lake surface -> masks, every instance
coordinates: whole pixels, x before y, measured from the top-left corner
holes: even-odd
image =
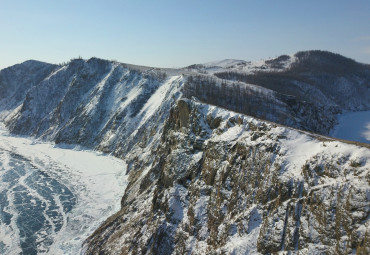
[[[360,112],[346,113],[338,116],[339,125],[335,126],[330,134],[330,136],[337,138],[354,141],[365,143],[370,143],[370,111],[362,111]]]
[[[80,254],[82,243],[105,219],[119,210],[121,198],[127,185],[126,166],[125,162],[116,158],[96,152],[76,149],[65,149],[49,143],[43,143],[33,139],[13,136],[9,135],[4,128],[0,126],[0,254],[54,254]]]

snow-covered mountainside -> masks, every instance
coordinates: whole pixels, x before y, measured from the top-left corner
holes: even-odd
[[[57,68],[57,66],[37,61],[30,60],[20,64],[4,69],[0,71],[0,120],[4,118],[8,114],[22,103],[29,89],[35,86],[48,76],[52,72]]]
[[[168,77],[166,73],[151,68],[135,67],[113,62],[93,58],[87,61],[79,59],[72,60],[68,65],[61,66],[53,71],[44,79],[30,88],[25,86],[19,89],[29,90],[16,105],[19,106],[4,118],[7,127],[13,134],[29,135],[61,143],[79,144],[89,148],[94,148],[106,152],[113,152],[117,155],[122,155],[130,150],[137,140],[145,135],[154,134],[164,120],[170,107],[180,95],[179,90],[183,83],[183,78],[181,74]],[[13,84],[4,82],[0,86],[10,90]],[[14,79],[23,80],[22,76],[14,76]]]
[[[366,252],[369,248],[369,209],[370,155],[369,146],[365,144],[350,145],[322,136],[295,130],[299,129],[326,135],[337,122],[338,113],[370,109],[370,67],[328,52],[311,51],[255,63],[238,60],[227,60],[177,69],[162,69],[124,64],[93,58],[88,60],[76,59],[64,65],[54,65],[30,61],[0,71],[0,118],[12,134],[31,136],[64,144],[77,144],[123,158],[127,164],[128,183],[119,212],[112,216],[84,243],[85,254],[153,254],[268,253],[283,251],[302,251],[310,253]]]
[[[85,245],[87,254],[262,254],[284,251],[307,254],[346,254],[356,250],[360,254],[369,248],[369,197],[370,149],[317,138],[293,130],[264,122],[212,106],[185,99],[179,101],[171,111],[162,134],[160,145],[152,149],[152,153],[140,158],[131,170],[130,183],[121,202],[121,210],[109,219],[90,237]]]

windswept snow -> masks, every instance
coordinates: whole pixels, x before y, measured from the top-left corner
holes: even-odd
[[[100,153],[75,149],[68,149],[48,143],[42,143],[32,139],[10,136],[1,126],[0,135],[0,197],[1,201],[0,214],[0,254],[36,254],[79,254],[83,241],[108,217],[119,210],[121,198],[127,185],[127,179],[125,173],[126,165],[124,161]]]
[[[209,67],[217,67],[228,68],[239,64],[240,65],[244,65],[248,62],[247,61],[234,59],[224,59],[224,60],[209,62],[204,64],[204,66]]]
[[[296,57],[293,55],[286,56],[289,58],[280,61],[281,66],[277,68],[277,67],[271,66],[271,61],[278,60],[278,58],[275,59],[271,58],[263,60],[252,61],[248,61],[235,59],[227,59],[216,61],[208,62],[197,66],[198,69],[203,67],[206,72],[211,74],[219,72],[228,71],[232,71],[246,73],[250,74],[256,72],[258,72],[262,70],[266,72],[284,70],[288,68],[296,61]]]
[[[370,143],[370,111],[363,111],[361,112],[356,112],[346,113],[339,116],[338,121],[339,122],[337,126],[335,126],[330,135],[333,137],[347,140],[356,141],[364,143]]]
[[[173,76],[169,78],[168,78],[167,82],[166,82],[157,89],[155,93],[154,92],[141,110],[139,114],[140,116],[143,115],[141,121],[138,126],[139,127],[153,115],[160,107],[165,99],[171,96],[176,93],[179,89],[178,88],[181,81],[180,76]],[[177,85],[177,89],[174,89],[174,84]]]

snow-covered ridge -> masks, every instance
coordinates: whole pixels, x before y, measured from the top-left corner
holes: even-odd
[[[224,59],[224,60],[208,62],[204,64],[202,64],[206,67],[218,67],[227,68],[238,65],[245,65],[249,62],[243,60],[229,59]]]
[[[262,72],[283,71],[288,69],[298,59],[293,55],[284,55],[274,59],[261,60],[257,61],[249,61],[234,59],[227,59],[216,61],[208,62],[203,64],[199,64],[191,65],[183,69],[190,70],[195,72],[213,74],[219,72],[231,71],[235,72],[239,72],[245,74],[252,74],[256,72]]]
[[[131,65],[93,58],[88,60],[76,59],[63,66],[58,66],[32,61],[6,69],[1,71],[0,87],[5,97],[0,99],[0,118],[5,120],[11,132],[36,136],[60,142],[75,142],[69,135],[76,137],[77,129],[83,129],[83,133],[91,135],[90,127],[99,133],[98,142],[86,141],[87,137],[76,141],[86,146],[95,147],[118,132],[110,128],[122,122],[133,127],[142,122],[140,118],[147,118],[141,108],[155,91],[171,77],[181,77],[182,83],[190,86],[177,85],[177,91],[184,91],[187,97],[195,97],[204,102],[296,128],[327,135],[337,122],[336,115],[344,111],[362,111],[370,109],[369,88],[370,77],[368,67],[332,53],[316,51],[298,53],[292,56],[284,55],[277,58],[256,62],[230,59],[178,69],[165,69]],[[128,136],[133,132],[129,126],[124,133]],[[83,128],[81,120],[89,122]],[[53,100],[46,99],[53,96]]]

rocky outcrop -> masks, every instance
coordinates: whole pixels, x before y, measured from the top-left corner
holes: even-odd
[[[152,149],[151,154],[138,160],[130,175],[130,183],[122,200],[122,209],[103,224],[85,243],[86,254],[230,254],[273,253],[283,251],[310,253],[347,254],[357,251],[369,252],[368,192],[369,188],[370,150],[334,141],[322,141],[289,129],[266,123],[238,114],[184,99],[179,101],[171,111],[165,125],[160,144]]]

